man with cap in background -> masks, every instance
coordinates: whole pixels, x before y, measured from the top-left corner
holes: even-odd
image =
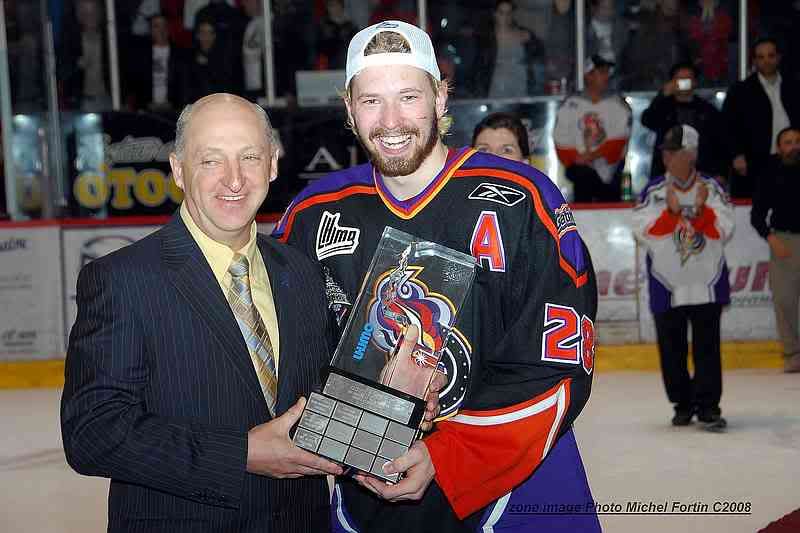
[[[429,36],[418,27],[399,21],[385,21],[360,31],[349,43],[344,98],[350,127],[368,154],[371,162],[333,173],[307,187],[294,200],[274,231],[277,237],[323,263],[328,275],[329,300],[339,308],[341,320],[354,302],[385,225],[472,255],[482,267],[447,342],[442,362],[449,380],[440,397],[442,416],[434,432],[414,444],[408,453],[378,467],[388,474],[404,472],[406,476],[394,486],[363,475],[337,480],[332,508],[335,531],[386,532],[552,531],[555,527],[584,532],[599,531],[599,525],[571,426],[589,397],[593,364],[597,289],[591,259],[579,235],[569,207],[551,180],[533,167],[469,148],[449,149],[441,140],[450,123],[446,111],[449,83],[441,77]],[[543,508],[568,504],[574,513],[546,514]],[[375,321],[375,333],[396,342],[391,331]]]
[[[674,404],[673,426],[688,426],[695,414],[705,430],[722,432],[727,425],[719,406],[722,390],[722,376],[720,346],[720,322],[722,306],[730,302],[728,271],[723,249],[734,229],[734,211],[722,187],[712,178],[700,174],[696,169],[699,134],[690,126],[683,124],[669,129],[661,148],[667,173],[651,180],[642,193],[639,204],[634,208],[634,228],[637,237],[646,249],[650,307],[654,317],[663,379],[669,401]],[[692,352],[695,371],[691,378],[688,371],[688,326],[690,322],[692,331]]]
[[[574,185],[573,201],[578,202],[610,202],[619,201],[621,197],[620,176],[620,162],[624,160],[631,127],[632,116],[630,108],[620,94],[609,94],[608,89],[613,63],[597,54],[586,59],[584,66],[585,89],[583,93],[572,95],[566,98],[559,108],[553,135],[558,156],[566,170],[566,176]]]

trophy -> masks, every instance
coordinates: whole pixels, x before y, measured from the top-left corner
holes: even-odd
[[[476,264],[471,256],[386,226],[319,392],[311,393],[293,436],[296,445],[344,466],[392,482],[398,481],[399,474],[386,475],[381,466],[406,452],[419,435],[419,427],[424,416],[426,394],[457,316],[474,279]],[[412,350],[399,348],[412,325],[418,334]]]

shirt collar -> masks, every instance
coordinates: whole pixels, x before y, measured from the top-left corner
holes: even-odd
[[[771,82],[760,73],[757,73],[759,80],[764,87],[774,88],[779,87],[782,81],[781,73],[777,73],[775,80]]]
[[[225,276],[235,253],[241,253],[247,257],[250,265],[254,264],[257,247],[256,242],[257,226],[254,220],[251,224],[249,240],[243,247],[235,251],[226,245],[214,240],[202,231],[192,218],[184,201],[180,209],[180,215],[185,225],[203,253],[219,283],[223,285]]]

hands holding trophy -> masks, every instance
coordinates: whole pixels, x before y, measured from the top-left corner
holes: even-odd
[[[349,468],[364,485],[377,492],[386,484],[374,478],[397,483],[405,466],[412,470],[427,451],[422,443],[414,444],[427,420],[432,418],[430,404],[426,416],[426,399],[444,351],[448,335],[455,324],[458,311],[466,297],[475,275],[475,261],[471,256],[387,227],[384,231],[351,313],[320,392],[312,393],[293,437],[296,445]],[[405,455],[404,459],[396,463],[392,473],[384,472],[383,465]]]

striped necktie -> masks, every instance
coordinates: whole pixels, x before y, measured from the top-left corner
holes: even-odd
[[[262,319],[252,299],[249,271],[249,265],[247,256],[236,253],[228,270],[232,277],[231,285],[228,291],[227,298],[245,340],[259,380],[270,413],[274,418],[277,393],[277,372],[273,350],[269,335]]]

